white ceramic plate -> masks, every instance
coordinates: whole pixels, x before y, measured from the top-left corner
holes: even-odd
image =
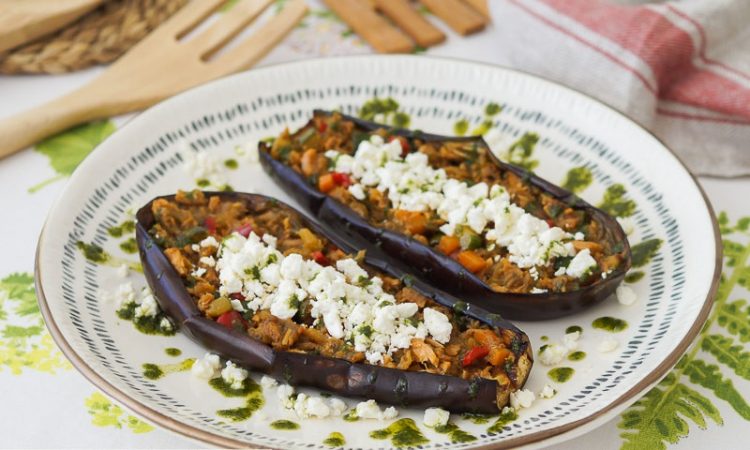
[[[578,325],[584,329],[579,348],[588,355],[582,361],[565,361],[559,365],[575,369],[574,377],[562,384],[548,379],[548,368],[537,361],[526,387],[538,393],[547,382],[559,391],[552,399],[538,400],[499,433],[488,434],[490,423],[476,424],[455,414],[452,421],[477,439],[461,446],[541,444],[572,437],[611,418],[662,377],[675,364],[703,323],[718,281],[719,266],[716,225],[704,195],[690,174],[664,145],[632,121],[584,95],[532,76],[506,69],[466,62],[410,56],[366,56],[307,61],[258,69],[205,85],[157,105],[118,130],[81,164],[51,212],[38,244],[37,285],[42,309],[53,336],[75,366],[97,386],[138,413],[167,428],[216,445],[326,448],[322,441],[334,430],[344,434],[347,448],[391,447],[394,441],[372,439],[368,433],[391,423],[368,420],[346,422],[339,418],[300,420],[280,406],[274,392],[266,392],[263,413],[238,423],[217,417],[216,410],[241,406],[243,399],[225,398],[188,372],[175,373],[154,381],[143,377],[143,363],[175,363],[178,359],[165,355],[164,348],[179,347],[185,357],[200,357],[204,350],[181,335],[166,337],[145,335],[115,315],[115,306],[104,299],[122,283],[114,267],[88,262],[76,247],[77,241],[99,244],[116,258],[137,260],[119,249],[122,240],[109,236],[106,229],[127,219],[127,214],[155,196],[195,187],[195,179],[181,168],[188,153],[201,151],[217,161],[238,158],[239,169],[225,171],[234,190],[258,192],[289,200],[248,156],[237,157],[235,147],[253,148],[257,140],[303,124],[315,108],[339,109],[354,114],[372,97],[393,97],[411,118],[411,128],[451,135],[458,120],[467,119],[470,130],[486,119],[485,106],[492,101],[503,106],[503,112],[488,118],[502,134],[505,148],[524,133],[535,132],[541,138],[526,162],[538,161],[537,174],[561,184],[570,168],[591,174],[592,183],[578,194],[595,205],[601,203],[607,188],[618,183],[626,188],[623,209],[634,208],[631,245],[654,239],[663,242],[653,258],[640,269],[646,276],[630,285],[639,296],[635,306],[622,306],[614,297],[581,314],[553,321],[519,324],[530,336],[536,352],[542,344],[561,340],[567,326]],[[400,409],[400,417],[412,417],[424,437],[423,448],[445,447],[450,438],[422,425],[423,411]],[[591,326],[594,319],[608,315],[628,323],[626,330],[613,334]],[[278,419],[294,420],[302,427],[292,431],[276,431],[269,424]],[[605,338],[613,338],[620,344],[614,352],[602,353],[596,347]],[[145,285],[143,277],[135,272],[128,277],[135,285]]]

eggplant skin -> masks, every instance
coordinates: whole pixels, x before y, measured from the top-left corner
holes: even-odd
[[[155,222],[151,207],[153,201],[161,198],[173,201],[174,196],[157,197],[137,212],[136,239],[146,279],[161,308],[174,319],[180,329],[192,339],[207,348],[246,367],[266,373],[289,384],[316,387],[342,396],[365,398],[400,406],[421,408],[440,407],[456,412],[469,412],[496,414],[508,403],[511,391],[520,388],[525,384],[533,363],[532,349],[527,335],[501,317],[464,302],[449,294],[433,289],[422,280],[413,279],[401,266],[392,264],[380,251],[366,252],[365,263],[409,284],[411,288],[441,304],[452,307],[454,311],[498,329],[512,331],[515,337],[513,348],[517,361],[510,379],[513,387],[503,387],[494,380],[481,378],[466,380],[458,377],[414,371],[405,371],[310,354],[278,351],[244,333],[226,328],[203,316],[184,286],[181,278],[168,261],[163,251],[147,232]],[[206,192],[206,196],[218,196],[224,201],[243,201],[251,214],[273,202],[274,207],[290,209],[301,216],[306,227],[326,237],[343,251],[353,253],[360,249],[340,236],[330,233],[289,206],[275,199],[259,195],[230,192]]]
[[[602,225],[609,239],[623,244],[623,263],[608,276],[576,291],[533,294],[499,293],[450,257],[401,233],[376,227],[350,208],[321,192],[300,174],[289,166],[271,156],[269,143],[261,141],[258,145],[260,162],[265,171],[292,197],[332,233],[342,235],[368,251],[381,250],[385,257],[404,268],[414,276],[479,307],[513,320],[547,320],[574,314],[609,297],[623,280],[631,265],[631,253],[627,238],[619,223],[610,215],[579,198],[570,192],[519,167],[502,162],[489,152],[493,161],[503,170],[512,172],[557,199],[573,208],[586,211]],[[379,129],[390,129],[392,134],[431,142],[450,141],[477,142],[484,147],[488,147],[482,137],[450,137],[399,129],[341,114],[344,119],[352,121],[360,131],[373,131]],[[329,111],[314,110],[314,117],[332,115]],[[312,119],[303,129],[313,125]]]

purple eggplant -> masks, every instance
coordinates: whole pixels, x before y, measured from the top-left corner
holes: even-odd
[[[137,212],[136,238],[146,278],[161,307],[189,337],[211,350],[246,367],[263,372],[292,385],[311,386],[344,396],[366,398],[395,405],[424,408],[436,406],[459,412],[496,413],[508,403],[510,392],[523,386],[528,376],[533,360],[528,336],[498,315],[466,303],[449,294],[434,289],[421,280],[413,279],[401,263],[395,264],[378,249],[366,252],[365,263],[393,277],[401,279],[406,285],[438,303],[452,308],[455,315],[475,319],[503,333],[512,333],[511,350],[515,355],[514,367],[507,371],[509,383],[505,388],[495,380],[482,378],[464,379],[459,377],[415,371],[405,371],[312,354],[278,351],[238,330],[227,328],[204,316],[187,290],[180,275],[172,266],[161,247],[149,232],[155,222],[151,204],[158,199],[174,200],[174,196],[165,196],[152,200]],[[241,201],[246,205],[248,214],[270,208],[285,209],[297,215],[304,226],[325,237],[333,244],[346,253],[356,253],[361,247],[338,235],[331,234],[290,207],[274,199],[259,195],[239,193],[216,192],[205,195],[217,196],[223,201]]]
[[[368,133],[384,128],[392,135],[406,138],[407,142],[416,139],[425,142],[472,142],[484,150],[501,171],[508,171],[576,211],[585,212],[588,217],[602,226],[604,239],[619,248],[620,264],[604,278],[599,278],[590,284],[567,292],[525,293],[503,293],[495,291],[485,282],[449,256],[402,233],[377,227],[349,207],[320,191],[317,186],[289,165],[273,157],[269,142],[259,142],[260,161],[265,171],[289,194],[333,234],[343,236],[357,247],[380,252],[393,262],[397,262],[414,276],[479,307],[513,320],[545,320],[573,314],[610,296],[622,281],[631,264],[631,252],[626,236],[617,220],[568,191],[545,180],[522,168],[500,161],[488,148],[482,137],[449,137],[394,128],[341,114],[342,119],[353,122],[357,132]],[[313,120],[289,137],[296,139],[316,131],[315,118],[331,116],[330,112],[315,110]]]

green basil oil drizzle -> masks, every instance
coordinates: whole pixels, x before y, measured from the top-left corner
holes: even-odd
[[[567,382],[571,378],[574,373],[574,369],[567,367],[560,367],[549,370],[548,375],[549,378],[559,383]]]
[[[628,326],[627,322],[624,320],[608,316],[604,316],[596,319],[592,322],[592,326],[595,328],[607,331],[613,333],[619,332],[625,330]]]
[[[582,351],[577,351],[570,353],[568,356],[568,360],[573,361],[578,361],[583,360],[586,356],[586,352]]]
[[[485,424],[497,416],[496,415],[492,415],[477,413],[462,413],[462,418],[470,421],[475,424]]]
[[[323,442],[324,445],[331,447],[342,447],[347,443],[342,433],[338,432],[332,432]]]
[[[181,349],[170,347],[165,349],[165,353],[169,356],[171,356],[176,357],[181,355],[182,353]]]
[[[157,380],[169,374],[181,372],[190,370],[195,360],[194,358],[188,358],[178,363],[168,364],[162,364],[162,365],[151,363],[146,363],[142,365],[144,378],[145,377],[151,380]]]
[[[493,434],[501,433],[505,426],[517,419],[517,413],[512,409],[506,409],[506,411],[500,414],[498,418],[493,425],[490,426],[487,430],[488,433]]]
[[[288,420],[276,420],[270,424],[270,427],[276,430],[284,430],[288,431],[292,430],[296,430],[300,428],[300,426],[298,423]]]
[[[142,273],[143,271],[142,266],[138,263],[129,261],[113,256],[107,252],[99,245],[92,243],[86,243],[82,241],[77,241],[76,245],[86,259],[92,263],[114,267],[120,267],[123,265],[127,265],[132,270]]]
[[[125,220],[121,225],[113,226],[107,229],[108,234],[113,237],[118,238],[131,233],[135,231],[135,222],[131,219]]]
[[[583,333],[583,328],[577,325],[573,325],[566,328],[565,333],[567,334],[576,332]]]
[[[354,422],[359,420],[359,418],[355,410],[351,410],[342,416],[343,420],[350,422]]]
[[[120,243],[119,246],[122,251],[126,253],[133,254],[137,253],[138,250],[137,245],[135,238],[130,238]]]
[[[210,380],[209,384],[216,390],[227,397],[245,397],[245,405],[241,407],[220,410],[215,413],[219,416],[226,418],[234,422],[244,421],[248,419],[258,410],[264,405],[265,401],[261,387],[253,380],[249,377],[244,380],[242,386],[238,389],[234,388],[222,378],[218,377]]]
[[[115,312],[120,319],[132,322],[137,330],[145,334],[152,335],[172,336],[176,334],[176,327],[171,322],[169,327],[162,327],[162,320],[167,316],[161,311],[154,316],[145,316],[135,317],[135,310],[138,305],[134,303],[129,303],[122,306],[123,307]]]
[[[477,438],[473,435],[465,431],[460,429],[458,426],[451,422],[444,425],[434,427],[435,431],[442,434],[448,434],[449,437],[452,443],[463,443],[475,441]]]
[[[411,447],[425,444],[429,441],[422,433],[412,418],[404,418],[394,422],[386,428],[375,430],[369,433],[373,439],[385,439],[390,438],[391,444],[395,447]]]

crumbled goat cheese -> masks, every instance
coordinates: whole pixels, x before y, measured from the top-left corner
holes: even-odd
[[[533,403],[535,399],[535,395],[532,391],[525,389],[521,390],[515,391],[510,394],[510,404],[513,409],[518,410],[524,408],[529,408]]]
[[[580,278],[590,272],[597,264],[596,260],[590,255],[590,249],[584,249],[575,255],[568,266],[565,273],[570,276],[577,278]]]
[[[210,256],[204,256],[199,259],[199,263],[209,267],[214,267],[216,262],[214,258]]]
[[[205,268],[201,267],[197,268],[190,274],[193,276],[193,277],[198,278],[203,276],[207,271]]]
[[[330,416],[330,409],[323,399],[319,397],[309,396],[303,393],[299,393],[295,399],[293,408],[296,414],[301,418],[313,418],[311,417],[324,418]]]
[[[298,254],[284,255],[276,249],[276,239],[266,233],[262,238],[251,232],[247,239],[236,232],[222,242],[216,263],[220,284],[219,291],[221,295],[241,294],[246,301],[231,300],[233,308],[239,310],[240,306],[252,311],[267,310],[276,317],[289,320],[297,314],[301,301],[309,301],[315,325],[322,322],[331,337],[352,341],[355,351],[364,352],[368,362],[375,364],[382,361],[384,355],[390,355],[396,350],[410,347],[412,338],[423,339],[431,335],[438,342],[445,343],[450,340],[452,325],[445,314],[429,308],[423,309],[424,320],[414,320],[419,308],[414,302],[397,303],[395,298],[382,290],[383,281],[377,277],[372,277],[352,258],[338,260],[335,267],[324,267],[314,261],[304,259]]]
[[[131,282],[127,282],[119,285],[117,291],[110,297],[114,300],[117,310],[121,309],[126,306],[131,304],[136,303],[136,293]]]
[[[441,408],[429,408],[425,410],[423,421],[424,425],[430,427],[444,426],[448,423],[450,415],[449,411],[445,410]]]
[[[615,220],[617,220],[622,228],[626,235],[630,236],[635,230],[635,223],[632,217],[619,217]]]
[[[386,420],[394,418],[398,415],[398,411],[393,406],[389,407],[382,411],[376,401],[371,399],[357,404],[355,408],[355,412],[358,417],[362,419],[367,419]]]
[[[155,317],[160,310],[158,305],[153,295],[150,292],[140,299],[140,304],[135,308],[134,313],[135,318],[146,317]]]
[[[547,293],[549,291],[546,289],[542,289],[534,287],[534,288],[531,289],[530,293],[533,294]]]
[[[248,371],[236,365],[231,361],[227,361],[225,368],[221,372],[221,376],[224,381],[229,384],[232,389],[241,389],[245,380],[249,375]]]
[[[117,267],[117,274],[119,278],[125,278],[128,276],[129,272],[129,266],[124,263]]]
[[[222,169],[222,163],[208,152],[204,151],[200,151],[196,152],[189,149],[186,149],[181,153],[185,161],[183,167],[186,173],[197,179],[205,179],[215,186],[222,186],[226,184],[225,172]]]
[[[214,236],[209,236],[205,238],[199,243],[200,248],[218,248],[219,244],[217,240],[216,240]]]
[[[628,306],[633,305],[637,300],[637,296],[633,289],[627,286],[619,286],[616,290],[616,296],[619,303],[623,305]]]
[[[508,250],[509,261],[522,268],[531,268],[549,263],[552,258],[559,257],[577,256],[571,242],[575,237],[558,227],[550,227],[547,222],[538,218],[511,202],[509,193],[500,185],[489,186],[483,182],[470,186],[464,182],[448,178],[444,169],[436,169],[430,166],[427,155],[416,151],[403,156],[399,140],[385,142],[380,136],[374,135],[370,139],[361,142],[353,156],[330,150],[325,153],[336,171],[349,174],[355,182],[347,189],[357,198],[364,197],[364,187],[373,187],[387,194],[393,208],[415,211],[435,211],[446,223],[439,228],[445,235],[462,236],[465,230],[483,234],[489,245],[500,245]],[[590,254],[586,253],[567,274],[572,276],[581,277],[592,266]],[[577,233],[575,238],[583,238],[582,233]]]
[[[605,338],[604,340],[600,341],[597,347],[598,351],[602,353],[608,353],[613,351],[618,348],[619,344],[617,340],[610,338]]]
[[[295,400],[294,396],[295,392],[294,388],[287,384],[280,384],[277,389],[277,395],[283,407],[290,409],[294,409]]]
[[[545,385],[541,391],[540,390],[539,397],[542,398],[547,399],[551,398],[555,395],[556,395],[557,391],[548,384],[545,384]]]
[[[579,331],[573,331],[575,332],[565,334],[563,338],[563,346],[570,352],[575,351],[578,347],[579,341],[581,334]]]
[[[163,331],[168,332],[173,330],[173,325],[171,321],[166,317],[163,317],[160,322],[159,326]]]
[[[195,360],[190,370],[192,375],[203,379],[211,379],[217,376],[221,367],[221,362],[219,356],[215,354],[206,353],[203,358]]]
[[[558,364],[564,359],[568,352],[568,349],[563,345],[555,343],[550,343],[543,347],[544,348],[540,351],[539,358],[540,362],[544,365],[553,366]]]
[[[331,416],[339,416],[343,414],[347,407],[346,403],[341,400],[337,398],[331,398],[329,402],[329,406],[331,410]]]
[[[260,381],[260,384],[263,388],[267,389],[271,389],[277,386],[278,386],[278,381],[275,379],[266,375],[263,375]]]

